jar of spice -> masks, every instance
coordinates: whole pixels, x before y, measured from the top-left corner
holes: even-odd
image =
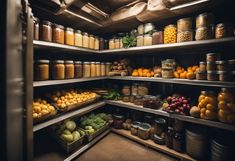
[[[178,31],[182,31],[191,30],[192,28],[192,18],[181,18],[183,19],[179,19],[177,22],[177,29]]]
[[[197,29],[201,27],[206,27],[210,26],[214,24],[214,17],[212,13],[203,13],[199,15],[198,15],[196,19],[196,27]]]
[[[220,23],[221,24],[217,24],[215,30],[215,38],[218,39],[228,37],[230,37],[234,36],[233,29],[230,24]]]
[[[83,77],[87,78],[91,77],[91,66],[90,62],[84,62],[83,65]]]
[[[99,50],[99,37],[97,36],[95,36],[95,45],[94,49],[97,50]]]
[[[164,38],[163,31],[155,31],[152,35],[152,44],[154,45],[159,44],[163,44],[164,42]]]
[[[213,37],[212,27],[210,26],[208,27],[201,27],[197,29],[196,28],[195,39],[197,41],[202,40],[206,40],[214,38]]]
[[[127,86],[127,85],[123,87],[122,90],[122,94],[124,95],[128,95],[128,97],[131,93],[131,91],[130,86]]]
[[[219,76],[216,71],[207,71],[207,80],[212,81],[218,81],[219,80]]]
[[[229,70],[228,63],[227,61],[216,61],[216,70],[221,71],[228,71]]]
[[[64,36],[65,38],[64,33],[64,26],[56,24],[53,24],[52,27],[52,31],[53,35],[52,33],[53,37],[52,35],[52,41],[56,43],[64,44]]]
[[[164,30],[164,44],[172,43],[176,43],[177,41],[177,29],[175,25],[169,25],[165,27]]]
[[[183,152],[184,148],[184,137],[182,133],[176,132],[175,133],[175,134],[173,138],[173,149],[178,152]]]
[[[108,76],[111,69],[111,64],[112,63],[108,62],[105,64],[105,68],[106,72],[105,70],[106,76]]]
[[[69,45],[74,46],[74,29],[67,27],[65,31],[65,44]]]
[[[202,71],[206,71],[206,62],[202,62],[202,60],[199,64],[199,70]]]
[[[145,34],[144,37],[144,46],[147,46],[152,45],[152,35],[150,34]]]
[[[207,71],[215,71],[216,70],[216,66],[215,62],[212,62],[208,61],[207,64]]]
[[[74,78],[74,62],[72,60],[69,60],[65,61],[65,77],[66,79],[70,79]]]
[[[91,68],[91,77],[96,77],[96,66],[95,62],[91,62],[91,66],[90,64]]]
[[[101,38],[99,40],[99,50],[104,50],[105,49],[104,46],[104,40],[105,39]]]
[[[33,18],[34,26],[34,40],[39,40],[39,19],[35,17]]]
[[[114,41],[115,45],[115,49],[119,49],[120,47],[120,42],[119,38],[115,38]]]
[[[101,63],[101,76],[104,77],[106,75],[105,70],[105,63]]]
[[[100,62],[96,62],[96,77],[100,77],[101,75],[101,63]]]
[[[162,78],[173,78],[174,77],[173,72],[174,72],[172,68],[166,68],[162,69]]]
[[[113,38],[109,40],[109,49],[115,49],[115,43]]]
[[[80,61],[75,61],[74,64],[74,77],[77,78],[82,78],[82,62]]]
[[[76,30],[75,33],[75,46],[82,47],[83,43],[83,36],[81,31],[80,30]]]
[[[124,116],[122,115],[115,114],[113,115],[113,119],[114,123],[113,121],[113,127],[117,129],[122,129],[123,126],[122,125],[124,122]]]
[[[82,46],[82,47],[87,48],[89,48],[89,40],[88,33],[87,32],[83,32]]]
[[[145,45],[144,44],[144,39],[143,35],[138,35],[137,38],[137,47]]]
[[[89,47],[90,49],[94,49],[95,47],[95,39],[94,35],[90,34],[89,37]]]
[[[65,77],[65,68],[64,61],[62,60],[55,60],[54,62],[53,60],[52,69],[52,79],[59,80],[64,79]]]
[[[42,21],[40,35],[40,40],[45,41],[52,42],[52,26],[51,28],[52,23],[48,21]]]
[[[171,127],[169,126],[166,134],[166,138],[165,142],[167,147],[172,149],[173,147],[173,142],[174,132],[173,127]]]
[[[34,70],[35,70],[34,73],[35,76],[34,77],[36,81],[41,81],[50,79],[49,78],[49,65],[50,61],[48,60],[37,60],[35,61]]]

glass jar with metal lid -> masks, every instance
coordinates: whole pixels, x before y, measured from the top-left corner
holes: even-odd
[[[146,46],[152,45],[152,35],[150,34],[145,34],[144,37],[144,41],[143,45]]]
[[[89,47],[90,49],[94,49],[95,47],[95,39],[94,35],[90,34],[89,37]]]
[[[179,19],[177,22],[177,31],[181,31],[192,30],[192,18],[181,18],[183,19]]]
[[[99,77],[101,76],[101,63],[100,62],[96,62],[96,76]]]
[[[109,49],[115,49],[115,43],[114,38],[110,39],[109,40]]]
[[[36,60],[34,64],[34,77],[36,81],[41,81],[50,79],[49,78],[49,65],[50,61],[48,60]]]
[[[105,64],[105,70],[106,76],[109,76],[109,73],[111,69],[111,64],[112,63],[108,62],[106,63]]]
[[[52,72],[51,76],[52,74],[52,79],[59,80],[64,79],[65,77],[65,68],[64,61],[62,60],[56,60],[52,62]]]
[[[154,25],[152,24],[154,23],[146,23],[144,26],[144,34],[150,34],[148,33],[155,29]]]
[[[178,31],[177,34],[177,42],[182,42],[193,41],[193,30],[185,30],[183,31]]]
[[[87,48],[89,48],[89,37],[87,32],[83,32],[83,38],[82,43],[82,47]]]
[[[80,61],[75,61],[74,64],[74,77],[77,78],[82,78],[82,73],[83,75],[82,71],[83,73],[82,68],[82,62]]]
[[[214,26],[210,26],[206,27],[200,27],[196,29],[195,38],[196,41],[202,40],[206,40],[214,38],[213,37],[213,31],[212,27]]]
[[[65,30],[65,44],[69,45],[74,46],[74,29],[73,29],[69,27],[68,26]]]
[[[97,50],[99,50],[99,42],[100,40],[98,36],[95,36],[95,45],[94,49]]]
[[[75,33],[75,46],[82,47],[82,42],[83,38],[82,33],[80,30],[76,30]]]
[[[52,38],[53,42],[57,43],[64,44],[64,36],[65,38],[64,33],[64,26],[56,24],[53,24],[52,27],[52,31],[53,35],[52,33],[53,37]]]
[[[222,23],[220,23],[216,25],[215,32],[215,38],[218,39],[227,37],[231,37],[234,36],[233,29],[232,25],[230,24]]]
[[[33,18],[34,26],[34,40],[39,40],[39,19],[35,17]]]
[[[203,14],[199,14],[196,19],[196,29],[197,29],[201,27],[206,27],[210,26],[214,24],[214,17],[212,13],[201,13]]]
[[[163,31],[155,31],[152,35],[152,44],[154,45],[159,44],[163,44],[164,42],[164,38]]]
[[[52,26],[51,28],[52,23],[48,21],[42,21],[41,26],[40,36],[40,40],[45,41],[52,42]]]
[[[74,78],[74,62],[71,60],[66,60],[65,63],[65,77],[66,79],[70,79]]]
[[[106,75],[105,70],[105,63],[101,63],[101,76],[104,77]]]
[[[91,77],[96,77],[96,63],[95,62],[91,62]]]
[[[177,41],[177,30],[176,25],[170,24],[172,25],[165,26],[164,31],[164,44],[172,43],[176,43]]]
[[[90,62],[84,62],[83,65],[83,77],[87,78],[91,77],[91,66]]]

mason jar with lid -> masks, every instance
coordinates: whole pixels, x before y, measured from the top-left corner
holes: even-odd
[[[82,33],[80,30],[76,30],[75,33],[75,46],[82,47],[82,42],[83,38]]]
[[[82,78],[82,73],[83,75],[82,71],[83,73],[82,68],[82,62],[80,61],[75,61],[74,64],[74,77],[77,78]]]
[[[181,31],[192,30],[192,18],[181,18],[183,19],[179,19],[177,22],[177,31]]]
[[[39,40],[39,19],[35,17],[33,18],[34,26],[34,40]]]
[[[144,46],[147,46],[152,45],[152,35],[150,34],[145,34],[144,37]]]
[[[90,62],[84,62],[83,65],[83,77],[87,78],[91,77],[91,67]]]
[[[36,81],[41,81],[50,79],[49,78],[49,65],[50,61],[48,60],[36,60],[34,64],[34,77]]]
[[[48,21],[42,21],[40,35],[40,40],[45,41],[52,42],[52,26],[51,28],[52,23]]]
[[[115,49],[115,45],[114,38],[110,39],[109,40],[109,49]]]
[[[69,27],[67,27],[65,31],[65,44],[69,45],[74,46],[74,29],[73,29]]]
[[[100,62],[96,62],[96,76],[99,77],[101,76],[101,63]]]
[[[74,78],[74,62],[71,60],[66,60],[65,63],[65,77],[66,79],[70,79]]]
[[[106,75],[105,70],[106,70],[105,67],[105,63],[101,63],[101,76],[104,77]]]
[[[210,26],[214,24],[214,17],[212,13],[201,13],[203,14],[199,14],[196,19],[196,29],[197,29],[201,27],[206,27]]]
[[[94,49],[97,50],[99,50],[99,37],[97,36],[95,36],[95,45]]]
[[[233,29],[233,28],[230,24],[220,23],[216,25],[215,32],[215,38],[218,39],[227,37],[231,37],[234,36]]]
[[[163,44],[164,42],[164,38],[163,31],[155,31],[152,35],[152,44],[154,45],[159,44]]]
[[[154,27],[153,23],[146,23],[144,26],[144,34],[146,34],[150,32],[156,28]]]
[[[90,34],[89,37],[89,47],[90,49],[94,49],[95,47],[95,39],[94,35]]]
[[[89,48],[89,40],[88,33],[87,32],[83,32],[82,46],[82,47],[87,48]]]
[[[52,31],[53,35],[52,33],[53,37],[52,38],[53,42],[57,43],[64,44],[64,36],[65,38],[64,33],[64,26],[56,24],[53,24],[52,27]]]
[[[137,38],[137,47],[145,45],[144,44],[144,36],[142,35],[138,35]]]
[[[165,26],[164,31],[164,44],[172,43],[176,43],[177,41],[177,30],[176,25],[170,24],[172,25],[169,25]]]
[[[90,64],[91,68],[91,77],[96,77],[96,63],[95,62],[91,62],[91,66]]]
[[[62,60],[55,60],[54,62],[53,60],[52,67],[52,72],[51,76],[52,74],[52,79],[59,80],[64,79],[65,77],[65,68],[64,61]]]
[[[111,69],[111,64],[112,63],[108,62],[105,64],[105,68],[106,72],[105,70],[106,76],[109,76],[109,73]]]

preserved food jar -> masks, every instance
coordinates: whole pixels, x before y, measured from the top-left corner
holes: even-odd
[[[198,107],[200,110],[200,118],[204,119],[213,120],[217,119],[217,100],[215,95],[213,91],[201,91],[201,94],[198,99]]]
[[[130,96],[128,95],[124,95],[122,99],[123,102],[130,102]]]
[[[203,13],[199,15],[198,15],[196,19],[196,29],[200,28],[201,27],[206,27],[210,26],[214,24],[214,17],[212,13]]]
[[[228,60],[229,68],[230,71],[235,71],[235,59],[230,59],[232,60]]]
[[[113,127],[117,129],[122,129],[123,126],[122,126],[124,122],[124,116],[122,115],[115,114],[113,115],[113,119],[114,123],[113,121]]]
[[[102,77],[106,76],[105,69],[105,63],[101,63],[101,75]]]
[[[53,37],[52,35],[52,41],[56,43],[64,44],[64,36],[65,38],[64,33],[64,26],[56,24],[53,24],[52,27],[52,33]]]
[[[142,24],[143,25],[139,25],[137,29],[138,33],[138,34],[143,35],[144,33],[144,25]]]
[[[110,49],[109,48],[109,41],[108,40],[104,40],[104,50]]]
[[[82,67],[82,62],[80,61],[75,61],[74,64],[74,69],[75,67],[74,72],[74,77],[77,78],[82,78],[82,72],[83,74]]]
[[[217,73],[219,76],[219,81],[224,81],[222,82],[227,81],[231,81],[231,77],[232,79],[230,72],[226,71],[218,71]]]
[[[184,137],[182,133],[176,132],[175,133],[175,134],[173,138],[173,149],[178,152],[183,152],[184,148]]]
[[[207,71],[215,71],[216,70],[216,66],[215,62],[209,61],[207,63]]]
[[[206,71],[207,67],[206,69],[206,62],[202,62],[202,60],[199,64],[199,70],[202,71]]]
[[[171,127],[169,126],[166,134],[166,138],[165,142],[167,147],[172,149],[173,147],[173,142],[174,132],[173,127]]]
[[[95,39],[94,35],[90,34],[89,37],[89,47],[90,49],[94,49],[95,47]]]
[[[215,38],[218,39],[228,37],[230,37],[234,36],[233,29],[230,24],[220,23],[221,24],[217,24],[215,30]]]
[[[193,30],[186,30],[184,31],[178,31],[177,34],[177,42],[180,42],[193,41]]]
[[[144,37],[144,46],[147,46],[152,45],[152,35],[150,34],[145,34]]]
[[[96,62],[96,76],[99,77],[101,76],[101,63],[100,62]]]
[[[167,123],[166,119],[160,117],[154,120],[154,130],[157,135],[160,136],[163,134],[161,133],[165,133],[167,128]]]
[[[212,81],[218,81],[219,80],[219,76],[216,71],[207,71],[207,80]]]
[[[135,136],[139,135],[138,134],[138,129],[141,123],[136,121],[134,121],[133,123],[132,121],[131,128],[131,134]]]
[[[174,72],[172,68],[166,68],[162,69],[162,78],[173,78],[174,77],[173,72]]]
[[[96,66],[95,62],[91,62],[91,66],[90,64],[91,68],[91,77],[96,77]]]
[[[82,47],[87,48],[89,48],[89,37],[87,32],[83,32],[82,46]]]
[[[219,60],[219,55],[218,55],[215,53],[208,53],[207,55],[206,53],[207,62],[214,62],[218,60]]]
[[[149,95],[145,95],[143,99],[143,106],[144,108],[159,109],[160,107],[160,99],[158,97]]]
[[[179,19],[177,22],[177,31],[180,32],[178,31],[183,31],[192,30],[192,18],[181,18],[183,19]]]
[[[37,60],[35,61],[34,70],[35,68],[34,74],[35,76],[34,77],[36,81],[41,81],[50,79],[49,78],[49,65],[50,61],[48,60]]]
[[[137,38],[137,47],[145,45],[144,44],[144,36],[142,35],[138,35]]]
[[[66,78],[65,77],[65,68],[64,61],[62,60],[55,60],[54,62],[53,60],[52,68],[52,72],[51,76],[52,74],[52,79],[58,80]]]
[[[65,44],[69,45],[74,46],[74,29],[67,27],[65,31]]]
[[[136,95],[134,99],[134,102],[133,103],[138,106],[142,106],[143,104],[143,97],[139,95]]]
[[[99,37],[97,36],[95,36],[95,45],[94,49],[97,50],[99,50]]]
[[[101,38],[99,40],[99,50],[104,50],[105,49],[104,46],[104,40],[105,39]]]
[[[75,46],[82,47],[83,43],[83,36],[81,31],[80,30],[76,30],[75,33]]]
[[[176,43],[177,41],[177,29],[175,25],[169,25],[165,27],[164,30],[164,44],[172,43]]]
[[[146,140],[150,138],[150,131],[151,125],[150,125],[146,123],[143,123],[139,125],[138,132],[138,137],[139,137],[144,140]]]
[[[45,41],[52,42],[52,26],[51,28],[52,23],[48,21],[42,21],[40,35],[40,40]]]
[[[196,79],[199,80],[207,80],[207,75],[206,71],[198,71],[196,74]]]
[[[133,96],[138,95],[138,84],[136,83],[134,83],[131,88],[131,95],[135,95]]]
[[[69,60],[65,61],[65,77],[66,79],[70,79],[74,78],[74,62],[72,60]]]
[[[164,42],[164,40],[163,31],[157,31],[153,33],[152,36],[152,44],[154,45],[159,44],[163,44]]]
[[[195,40],[197,41],[202,40],[206,40],[214,38],[213,37],[212,27],[201,27],[196,29]]]
[[[83,65],[83,77],[87,78],[91,77],[91,66],[90,62],[84,62]]]
[[[119,49],[120,47],[120,42],[119,38],[115,38],[114,41],[115,45],[114,46],[115,49]]]
[[[33,18],[34,26],[34,40],[39,40],[39,19],[35,17]]]
[[[105,70],[106,76],[108,76],[111,69],[111,64],[112,63],[109,62],[105,63]]]
[[[229,70],[228,63],[227,61],[216,61],[216,69],[219,71],[228,71]]]
[[[115,49],[115,45],[114,38],[113,38],[109,40],[109,49]]]
[[[142,83],[143,84],[138,85],[138,95],[142,96],[150,94],[149,93],[149,92],[148,88],[146,84]]]
[[[175,69],[176,63],[174,59],[167,59],[161,62],[163,70],[164,69]]]
[[[234,111],[235,103],[235,98],[234,91],[230,90],[232,89],[222,88],[220,93],[219,93],[217,97],[218,101],[218,115],[219,121],[226,123],[233,124],[235,124],[235,109]]]
[[[131,91],[130,86],[125,85],[122,89],[122,94],[124,95],[128,95],[128,97],[131,93]]]
[[[123,38],[120,37],[119,39],[120,43],[120,48],[123,48]]]
[[[151,23],[146,23],[144,26],[144,33],[142,34],[148,34],[150,32],[155,29],[154,25]]]

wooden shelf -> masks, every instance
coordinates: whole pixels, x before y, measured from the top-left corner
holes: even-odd
[[[139,137],[131,135],[130,131],[124,130],[122,130],[112,129],[112,133],[113,132],[128,138],[132,140],[137,142],[146,146],[154,149],[165,153],[177,158],[178,158],[183,161],[197,161],[188,155],[184,153],[180,153],[175,151],[171,149],[170,149],[164,145],[160,145],[155,143],[154,141],[150,140],[144,140],[139,138]]]

